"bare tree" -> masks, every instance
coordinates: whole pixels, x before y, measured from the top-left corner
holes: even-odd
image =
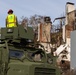
[[[20,26],[21,24],[26,30],[28,25],[29,19],[26,17],[22,16],[21,19],[21,21],[19,21]]]
[[[37,27],[39,23],[43,23],[44,19],[44,16],[36,15],[34,15],[29,18],[23,16],[21,17],[21,21],[19,21],[19,24],[23,26],[25,28],[28,26],[26,25],[31,25],[29,26],[33,27],[34,30],[37,30]]]
[[[44,17],[39,15],[33,15],[35,16],[31,16],[29,20],[29,24],[32,25],[33,29],[36,30],[38,25],[38,24],[43,22]]]

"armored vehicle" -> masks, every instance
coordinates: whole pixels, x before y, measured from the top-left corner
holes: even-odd
[[[20,24],[18,27],[12,28],[1,28],[1,37],[0,41],[1,39],[0,46],[0,75],[60,75],[60,70],[61,69],[57,68],[56,63],[56,57],[50,54],[46,54],[45,51],[46,50],[39,49],[33,41],[34,39],[33,29],[31,27],[27,27],[27,29],[24,29]]]

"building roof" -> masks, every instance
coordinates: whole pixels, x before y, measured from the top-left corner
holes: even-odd
[[[74,3],[68,2],[65,4],[69,4],[74,5]]]

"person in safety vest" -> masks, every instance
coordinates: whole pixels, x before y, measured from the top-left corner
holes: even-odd
[[[9,27],[17,27],[18,25],[17,17],[13,14],[13,10],[11,8],[8,12],[8,16],[6,18],[6,25],[7,29]]]

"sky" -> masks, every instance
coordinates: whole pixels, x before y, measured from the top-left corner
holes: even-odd
[[[76,0],[0,0],[0,8],[1,6],[0,11],[0,27],[5,27],[5,19],[7,15],[7,13],[9,9],[13,9],[15,15],[17,16],[19,22],[19,19],[20,21],[22,16],[29,18],[31,16],[36,15],[34,14],[45,16],[50,16],[52,21],[56,18],[61,16],[61,15],[65,14],[65,8],[66,2],[71,2],[76,3]]]

